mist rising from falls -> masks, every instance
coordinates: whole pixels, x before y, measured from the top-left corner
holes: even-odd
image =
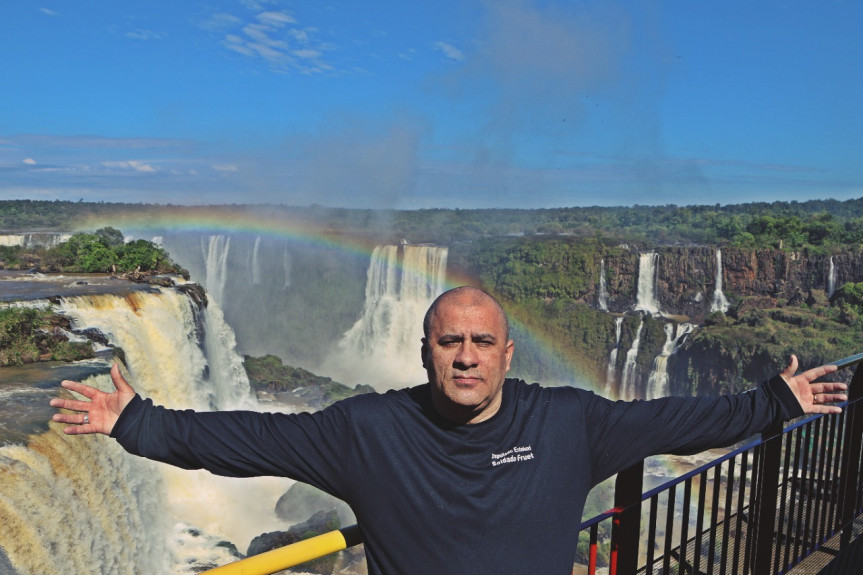
[[[361,316],[345,334],[335,350],[324,362],[320,372],[338,381],[349,384],[366,383],[381,391],[422,383],[427,379],[420,359],[420,343],[422,336],[422,322],[425,312],[436,297],[445,290],[447,248],[428,246],[389,246],[375,247],[369,265],[365,290],[365,301]]]
[[[637,311],[644,311],[654,315],[659,313],[659,303],[656,299],[655,295],[656,273],[656,262],[659,256],[654,252],[640,254],[637,290],[637,299],[635,309]]]
[[[228,539],[244,551],[253,536],[284,527],[272,512],[276,502],[292,482],[278,478],[237,479],[217,477],[202,471],[185,471],[125,454],[114,441],[104,437],[63,437],[60,425],[51,424],[50,431],[34,438],[27,447],[0,447],[0,523],[0,543],[19,573],[185,573],[201,562],[227,563],[235,558],[214,543]],[[96,327],[106,334],[111,342],[124,350],[129,381],[140,394],[168,407],[203,409],[256,408],[239,358],[232,347],[233,336],[217,308],[199,310],[188,297],[171,289],[152,293],[137,292],[124,296],[103,295],[68,298],[61,303],[60,310],[71,317],[76,327]],[[104,390],[113,387],[108,375],[88,380]],[[193,528],[203,536],[192,538],[185,529]],[[189,540],[199,543],[194,549]]]
[[[720,311],[724,313],[728,311],[730,305],[723,291],[722,265],[721,250],[717,249],[716,252],[716,269],[715,286],[712,304],[710,310],[711,312]]]

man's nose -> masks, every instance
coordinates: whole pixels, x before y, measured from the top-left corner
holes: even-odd
[[[460,345],[458,353],[455,358],[455,362],[457,366],[467,368],[476,366],[478,363],[478,357],[476,346],[470,341],[465,341]]]

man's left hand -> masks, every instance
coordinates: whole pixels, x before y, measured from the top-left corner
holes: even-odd
[[[821,366],[807,370],[795,376],[798,366],[798,359],[792,353],[788,367],[779,374],[789,386],[797,398],[804,412],[808,414],[841,413],[842,408],[830,404],[847,400],[847,384],[839,382],[824,382],[812,383],[817,379],[837,370],[837,366],[831,365]]]

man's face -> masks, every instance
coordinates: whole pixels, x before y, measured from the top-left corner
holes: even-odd
[[[506,339],[506,329],[502,313],[490,297],[481,292],[468,291],[454,294],[441,301],[432,315],[428,338],[423,339],[423,359],[428,375],[435,407],[444,417],[460,423],[476,423],[494,415],[500,406],[503,382],[509,369],[513,351],[513,342]]]

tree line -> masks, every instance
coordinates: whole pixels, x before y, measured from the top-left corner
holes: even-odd
[[[274,205],[179,206],[173,205],[17,200],[0,201],[0,230],[67,231],[86,228],[90,221],[146,221],[152,224],[170,216],[225,212],[226,217],[241,213],[293,221],[335,234],[352,234],[372,238],[377,241],[399,241],[404,238],[413,243],[435,243],[444,245],[487,237],[530,235],[564,235],[596,238],[600,240],[638,242],[648,245],[695,244],[731,245],[749,248],[797,249],[804,248],[827,249],[833,245],[863,245],[863,198],[847,200],[818,200],[727,205],[578,207],[542,209],[467,209],[372,210]]]

